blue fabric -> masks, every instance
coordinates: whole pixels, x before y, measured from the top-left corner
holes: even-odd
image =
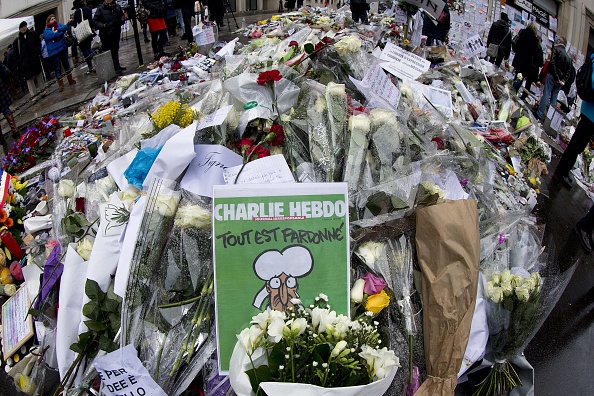
[[[53,31],[52,27],[46,27],[43,34],[46,44],[49,58],[61,51],[67,48],[63,40],[64,32],[66,32],[68,28],[67,26],[58,22],[58,27],[57,31]]]
[[[62,78],[61,67],[62,65],[66,74],[70,71],[70,68],[67,49],[65,49],[53,55],[51,58],[54,64],[55,77],[58,79]]]
[[[589,118],[590,121],[594,122],[594,102],[590,102],[582,101],[581,114]],[[594,89],[594,68],[593,70],[593,74],[592,83]],[[594,53],[591,57],[592,61],[594,61]]]
[[[558,93],[562,86],[556,83],[554,77],[549,73],[546,78],[544,92],[541,97],[537,112],[537,117],[541,120],[548,106],[550,101],[551,106],[555,106],[557,101]]]
[[[133,185],[141,190],[142,190],[142,185],[149,171],[156,159],[161,149],[147,148],[139,150],[135,157],[127,169],[125,170],[124,175],[129,184]]]

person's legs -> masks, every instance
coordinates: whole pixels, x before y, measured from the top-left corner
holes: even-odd
[[[540,102],[536,114],[537,118],[542,119],[543,116],[551,99],[552,92],[555,85],[554,77],[550,74],[548,74],[545,81],[545,85],[543,93],[540,99]]]
[[[503,60],[504,55],[505,54],[501,53],[496,57],[494,64],[498,67],[501,67],[501,64]]]
[[[91,42],[87,40],[85,40],[79,45],[85,61],[86,62],[88,67],[88,71],[91,72],[94,70],[93,67],[92,60],[94,56],[94,53],[91,48]]]
[[[34,78],[31,78],[26,80],[27,86],[28,89],[31,97],[34,97],[36,94],[37,96],[37,87],[36,89]]]
[[[3,113],[6,119],[11,130],[11,134],[13,138],[17,139],[20,135],[13,115],[10,108],[8,107],[4,109]]]
[[[555,107],[557,102],[558,94],[562,86],[560,85],[555,84],[553,87],[551,94],[550,105],[553,107]]]
[[[183,5],[181,9],[186,39],[189,45],[193,42],[193,38],[191,22],[191,18],[193,13],[193,7],[194,7],[193,3],[188,5],[187,4]]]
[[[594,206],[593,204],[587,213],[576,225],[575,229],[583,246],[587,251],[591,251],[594,247],[594,241],[592,235],[593,230],[594,232]]]
[[[165,44],[167,41],[167,30],[165,29],[163,29],[158,32],[159,36],[158,38],[159,44],[160,54],[163,55],[165,54],[164,49]]]
[[[155,59],[156,61],[158,58],[160,53],[158,39],[159,32],[151,32],[151,44]]]
[[[578,155],[585,149],[589,141],[594,135],[594,123],[587,117],[582,115],[574,133],[557,166],[554,173],[558,178],[567,177],[569,173],[574,165]]]

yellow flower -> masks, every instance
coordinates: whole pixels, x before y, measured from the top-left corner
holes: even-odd
[[[409,45],[410,43],[411,42],[407,39],[405,39],[404,42],[405,45]]]
[[[271,18],[272,21],[275,21],[279,19],[280,17],[280,15],[273,15]]]
[[[365,310],[370,311],[376,315],[380,313],[382,309],[388,306],[390,301],[390,297],[386,294],[385,290],[381,290],[378,294],[370,295],[366,300],[365,303]]]

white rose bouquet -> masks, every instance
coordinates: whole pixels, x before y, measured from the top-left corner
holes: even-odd
[[[295,391],[295,386],[301,394],[316,395],[340,395],[342,391],[360,395],[381,395],[387,390],[399,366],[399,359],[393,352],[382,346],[376,323],[366,316],[356,321],[330,310],[326,295],[320,294],[307,309],[296,299],[292,301],[295,306],[286,312],[267,310],[253,317],[252,326],[241,331],[232,357],[230,374],[231,384],[239,395],[248,393],[242,387],[249,377],[253,394],[271,396],[287,392],[289,387]]]

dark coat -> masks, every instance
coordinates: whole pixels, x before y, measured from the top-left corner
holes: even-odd
[[[11,97],[5,86],[5,82],[8,81],[10,76],[1,65],[0,67],[0,112],[1,112],[8,108],[13,102]]]
[[[445,20],[443,22],[439,22],[435,24],[431,17],[429,17],[425,12],[423,18],[424,19],[423,24],[422,34],[428,37],[444,42],[446,41],[447,34],[450,29],[450,14],[449,9],[447,3],[442,11],[446,14]]]
[[[530,73],[530,69],[533,63],[535,63],[539,56],[542,52],[538,50],[540,46],[537,38],[533,32],[529,29],[522,29],[519,33],[516,44],[513,48],[515,53],[512,65],[516,70],[517,73],[522,73],[525,77],[526,73]]]
[[[487,48],[491,44],[499,45],[499,54],[503,54],[503,59],[508,59],[511,53],[511,49],[512,37],[510,29],[510,23],[506,21],[500,19],[493,24],[490,29],[488,34],[487,43]]]
[[[544,65],[544,54],[541,46],[539,45],[537,49],[538,53],[533,59],[531,65],[525,73],[525,77],[527,81],[537,82],[540,68]]]
[[[19,32],[19,36],[13,41],[13,49],[18,69],[25,79],[29,79],[42,72],[41,59],[41,44],[40,39],[36,32],[31,30],[28,30],[24,33]]]
[[[576,76],[576,70],[575,68],[572,64],[570,67],[570,72],[569,77],[565,82],[565,83],[562,88],[566,95],[569,95],[571,88],[571,86],[575,80]]]
[[[99,31],[99,37],[119,37],[121,31],[121,27],[125,22],[125,21],[122,9],[117,3],[114,8],[107,8],[103,2],[97,7],[93,21],[94,25]]]
[[[166,18],[167,14],[166,10],[166,6],[163,0],[142,0],[142,4],[149,12],[149,18]]]
[[[571,72],[572,62],[565,50],[565,46],[558,44],[553,47],[553,50],[550,64],[549,65],[549,72],[555,80],[562,80],[566,82],[569,81]]]
[[[93,20],[92,11],[88,6],[83,6],[83,7],[75,9],[72,24],[72,28],[76,27],[80,23],[82,22],[84,15],[84,19],[89,21],[91,29],[95,30]],[[82,44],[83,43],[89,42],[89,43],[93,40],[93,36],[89,36],[87,39],[83,40]],[[77,43],[80,45],[82,42]]]

